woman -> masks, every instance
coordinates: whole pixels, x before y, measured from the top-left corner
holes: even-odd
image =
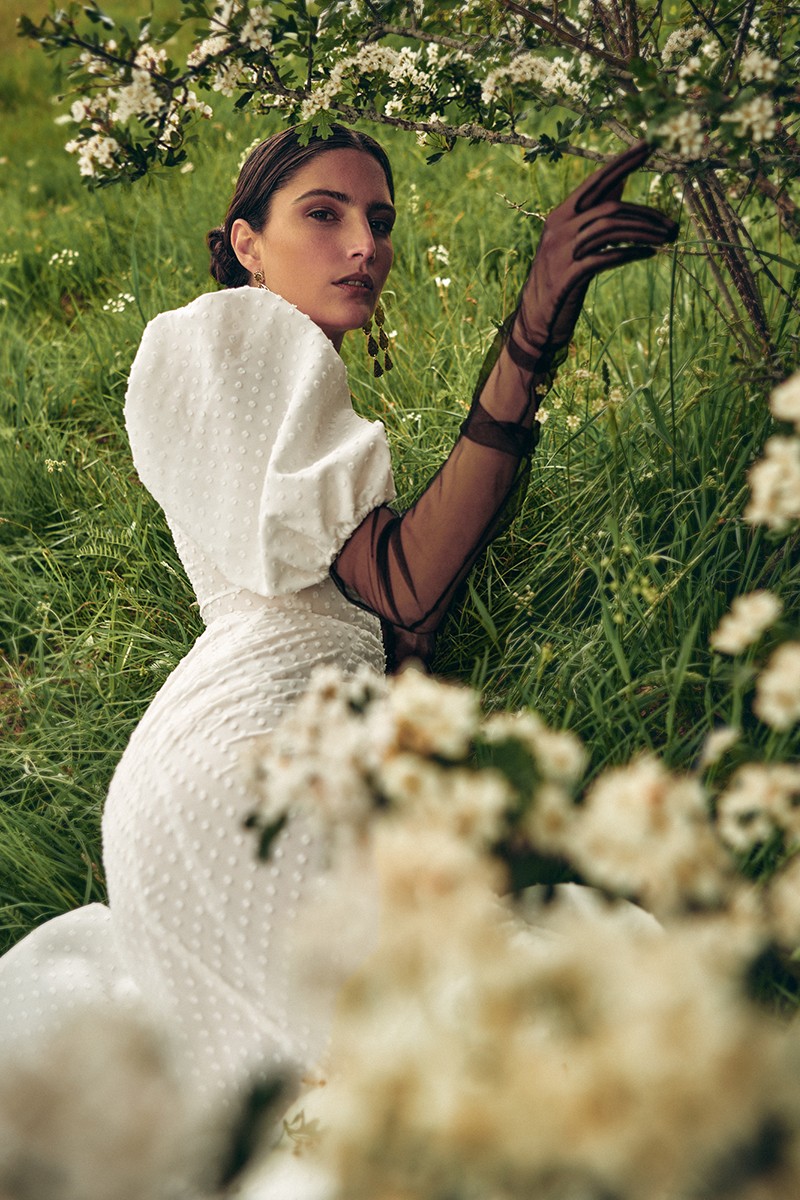
[[[392,265],[393,180],[386,154],[371,138],[337,126],[329,138],[300,146],[293,129],[262,142],[244,165],[224,224],[209,235],[213,276],[226,287],[149,323],[131,373],[125,413],[137,470],[165,512],[208,627],[156,697],[132,738],[113,778],[104,817],[104,853],[111,907],[93,906],[49,923],[12,951],[0,972],[0,995],[19,1032],[63,1014],[67,1000],[136,994],[169,1030],[208,1110],[236,1101],[256,1074],[310,1069],[324,1049],[336,981],[311,991],[288,968],[304,901],[321,873],[320,849],[302,819],[292,821],[273,846],[269,864],[259,863],[243,823],[250,807],[248,749],[294,703],[321,662],[380,670],[411,655],[429,661],[434,635],[461,580],[500,525],[534,443],[536,405],[569,341],[589,282],[599,270],[649,255],[678,232],[675,224],[654,210],[620,201],[624,180],[649,154],[641,142],[595,173],[549,217],[517,310],[500,333],[453,451],[417,503],[401,518],[389,507],[394,491],[384,427],[355,415],[339,351],[345,334],[370,321]],[[342,944],[341,976],[348,974],[369,945],[375,908],[370,879],[353,884],[353,909],[365,930],[356,956]],[[33,1008],[25,999],[33,973],[40,994]]]

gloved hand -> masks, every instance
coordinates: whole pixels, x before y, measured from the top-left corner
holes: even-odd
[[[679,225],[655,209],[620,200],[627,176],[644,163],[653,148],[641,140],[588,177],[571,195],[550,213],[544,224],[540,241],[505,347],[513,361],[526,370],[546,371],[557,352],[570,342],[590,281],[597,273],[624,263],[652,256],[659,245],[676,240]]]

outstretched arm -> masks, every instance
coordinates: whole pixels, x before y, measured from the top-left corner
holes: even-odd
[[[570,341],[590,280],[599,272],[619,264],[653,255],[656,247],[677,237],[677,225],[649,207],[622,203],[620,198],[627,175],[643,163],[650,149],[641,142],[593,174],[547,218],[535,259],[515,312],[505,324],[476,388],[471,409],[450,455],[415,504],[402,517],[383,506],[374,510],[351,535],[330,570],[347,597],[377,613],[384,621],[412,635],[432,635],[441,622],[454,593],[485,546],[501,527],[504,508],[527,476],[526,466],[536,440],[535,413],[555,366]]]

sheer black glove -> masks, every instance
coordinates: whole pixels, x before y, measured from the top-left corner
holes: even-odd
[[[522,368],[543,372],[571,339],[589,284],[597,273],[624,263],[652,256],[658,246],[676,240],[679,225],[656,209],[620,200],[627,177],[647,160],[652,148],[642,140],[589,176],[574,192],[548,215],[527,281],[524,286],[506,347],[510,356]]]

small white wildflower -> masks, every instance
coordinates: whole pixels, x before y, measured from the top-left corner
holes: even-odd
[[[744,513],[744,519],[751,524],[765,524],[775,529],[783,529],[791,522],[800,518],[800,438],[772,436],[765,444],[763,456],[750,470],[748,477],[751,493],[750,501]]]
[[[448,277],[442,277],[436,274],[434,281],[437,287],[441,290],[445,290],[451,286],[451,279]]]
[[[772,82],[776,77],[779,66],[778,60],[771,58],[757,48],[751,48],[743,57],[739,65],[739,75],[742,83],[746,83],[752,80],[761,80],[765,82]]]
[[[132,294],[120,292],[115,298],[107,300],[102,307],[102,312],[121,313],[130,305],[135,303],[135,298]]]
[[[45,466],[48,473],[51,474],[55,472],[61,473],[67,464],[66,460],[56,460],[49,458],[45,458]]]
[[[79,257],[79,251],[66,248],[51,255],[47,265],[54,266],[72,265]]]
[[[782,601],[768,590],[758,590],[735,598],[732,604],[730,612],[724,616],[710,639],[711,646],[720,653],[732,655],[740,653],[758,639],[766,629],[774,623],[782,609]]]
[[[780,420],[794,423],[796,431],[800,434],[800,370],[774,388],[770,397],[770,409],[774,417]]]
[[[800,720],[800,642],[785,642],[775,650],[756,681],[756,695],[753,706],[755,712],[761,721],[780,731],[788,730]]]
[[[449,250],[444,246],[440,244],[435,244],[427,247],[427,254],[430,261],[442,266],[449,266]]]
[[[569,414],[566,418],[566,426],[569,431],[574,432],[578,430],[581,424],[581,420],[579,416],[575,414]]]

